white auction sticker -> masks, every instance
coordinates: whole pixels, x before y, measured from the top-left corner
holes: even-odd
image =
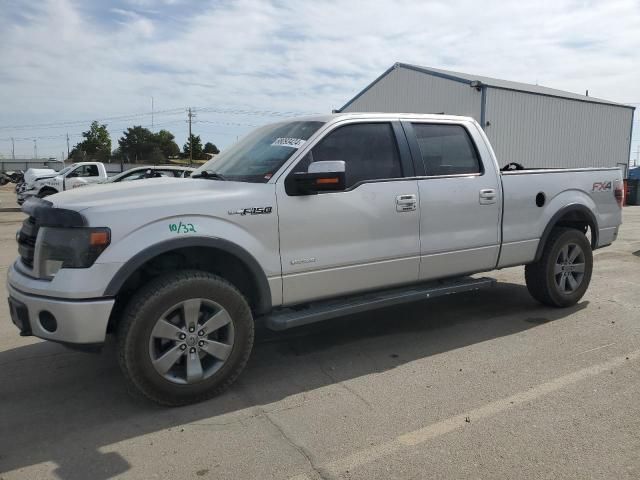
[[[284,137],[275,139],[271,146],[280,146],[294,148],[296,149],[301,147],[305,142],[305,140],[296,138]]]

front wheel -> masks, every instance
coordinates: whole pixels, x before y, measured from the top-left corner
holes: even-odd
[[[127,307],[118,329],[118,355],[121,368],[130,386],[135,391],[161,405],[174,406],[198,402],[214,396],[230,386],[243,370],[252,349],[254,334],[254,323],[250,309],[244,297],[234,286],[218,276],[200,271],[184,271],[157,278],[136,294]]]
[[[558,307],[566,307],[576,304],[584,295],[589,285],[593,267],[593,257],[590,243],[586,237],[581,231],[570,228],[556,228],[551,233],[544,247],[542,256],[539,261],[525,266],[525,277],[528,290],[533,297],[543,304]]]

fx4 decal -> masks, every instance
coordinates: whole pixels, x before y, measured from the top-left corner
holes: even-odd
[[[235,210],[229,210],[228,213],[230,215],[243,215],[241,216],[249,215],[253,215],[272,214],[272,206],[267,207],[254,207]]]
[[[603,182],[597,182],[593,183],[592,191],[594,192],[598,192],[611,191],[612,189],[612,182],[610,181],[607,181]]]

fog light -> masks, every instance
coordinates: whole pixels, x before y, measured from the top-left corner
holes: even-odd
[[[53,314],[47,311],[41,311],[39,314],[39,322],[43,329],[50,333],[54,333],[57,329],[57,321]]]

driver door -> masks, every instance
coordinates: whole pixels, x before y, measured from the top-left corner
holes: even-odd
[[[64,179],[64,189],[67,190],[86,185],[89,183],[97,183],[100,179],[99,173],[97,165],[81,165],[70,172]]]
[[[292,304],[418,281],[420,257],[418,184],[415,179],[405,178],[413,176],[413,167],[403,135],[396,135],[400,126],[391,122],[341,124],[327,134],[300,160],[296,166],[280,178],[276,186],[280,233],[280,245],[283,281],[283,304]],[[288,194],[285,185],[286,177],[306,170],[312,161],[341,160],[345,162],[346,190],[298,196]]]

